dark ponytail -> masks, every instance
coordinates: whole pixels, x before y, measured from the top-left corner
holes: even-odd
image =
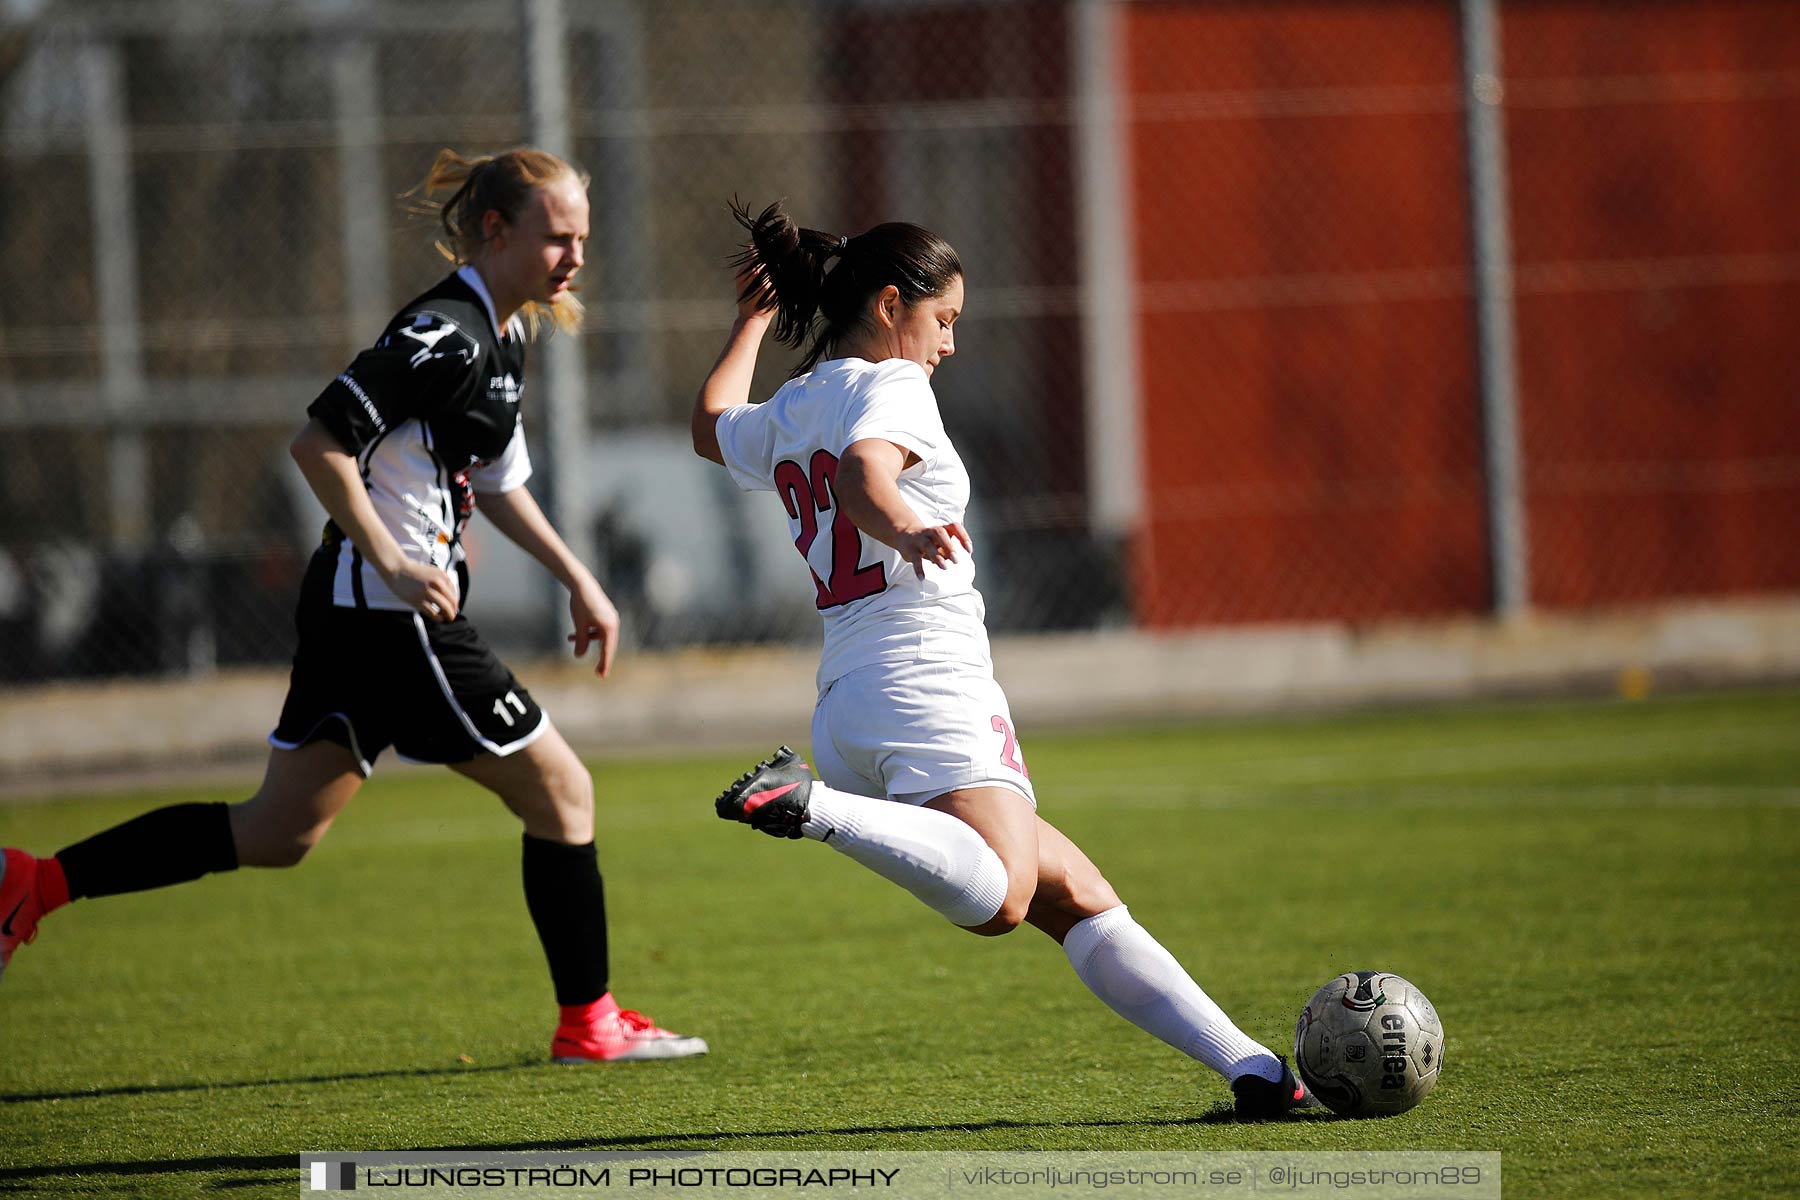
[[[955,250],[940,236],[913,224],[885,223],[852,238],[799,227],[777,201],[752,219],[748,207],[734,198],[730,209],[751,240],[732,262],[747,279],[740,300],[761,296],[776,307],[774,333],[778,342],[798,349],[813,336],[794,376],[810,372],[825,354],[865,321],[867,302],[888,285],[896,286],[906,307],[943,294],[964,271]]]

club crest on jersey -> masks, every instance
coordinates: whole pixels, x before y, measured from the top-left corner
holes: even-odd
[[[519,403],[522,389],[520,384],[509,371],[500,376],[491,377],[488,384],[489,395],[498,394],[503,397],[506,403],[515,406]]]
[[[401,336],[417,344],[419,349],[409,358],[409,366],[416,369],[430,361],[453,357],[466,365],[474,362],[475,348],[473,343],[455,323],[435,313],[422,312],[415,315],[411,325],[399,331]]]

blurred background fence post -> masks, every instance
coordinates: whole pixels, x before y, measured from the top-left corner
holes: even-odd
[[[1522,499],[1512,272],[1503,117],[1503,90],[1496,0],[1461,0],[1463,95],[1467,117],[1473,264],[1488,519],[1494,612],[1503,619],[1521,617],[1530,607],[1527,536]]]
[[[84,92],[95,296],[98,300],[97,323],[105,332],[101,363],[102,406],[111,428],[107,472],[110,548],[121,553],[142,550],[148,535],[148,467],[141,412],[144,399],[144,369],[140,328],[137,224],[131,142],[123,92],[121,50],[114,40],[96,38],[80,48],[80,78]]]
[[[539,351],[536,389],[542,397],[544,481],[539,488],[544,510],[578,558],[592,565],[594,548],[587,526],[583,458],[589,435],[587,412],[587,372],[581,339],[553,333]],[[573,161],[575,156],[569,116],[567,56],[568,28],[563,0],[520,0],[525,57],[524,70],[528,110],[528,138],[531,143]],[[568,619],[565,593],[555,579],[546,579],[548,615],[538,647],[551,653],[559,649]]]
[[[395,198],[383,192],[381,163],[382,133],[377,66],[374,46],[354,37],[340,37],[331,48],[331,81],[337,140],[338,203],[341,211],[345,309],[355,330],[381,330],[389,316],[389,282],[388,226]]]
[[[1107,0],[1079,0],[1070,23],[1076,114],[1076,172],[1079,211],[1077,225],[1084,392],[1084,433],[1087,440],[1088,519],[1095,536],[1117,546],[1120,565],[1142,518],[1139,388],[1132,293],[1132,236],[1126,165],[1130,147],[1129,130],[1121,116],[1122,43],[1120,6]]]

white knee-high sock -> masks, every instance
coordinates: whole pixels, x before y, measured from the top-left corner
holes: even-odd
[[[1064,949],[1080,979],[1116,1013],[1177,1049],[1217,1071],[1229,1081],[1249,1072],[1275,1082],[1281,1077],[1281,1064],[1272,1052],[1242,1033],[1161,944],[1131,917],[1124,904],[1077,923],[1065,938]]]
[[[802,828],[803,836],[821,841],[905,890],[958,926],[979,926],[996,916],[1004,901],[1008,882],[1003,862],[982,837],[963,821],[936,810],[840,792],[815,782],[809,794],[809,818]]]

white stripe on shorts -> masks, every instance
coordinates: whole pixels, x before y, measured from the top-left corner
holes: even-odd
[[[412,615],[418,637],[443,695],[471,738],[484,749],[499,756],[504,757],[528,746],[549,729],[548,714],[540,708],[540,721],[534,728],[508,743],[498,744],[484,737],[459,703],[431,646],[422,616],[415,611]]]

